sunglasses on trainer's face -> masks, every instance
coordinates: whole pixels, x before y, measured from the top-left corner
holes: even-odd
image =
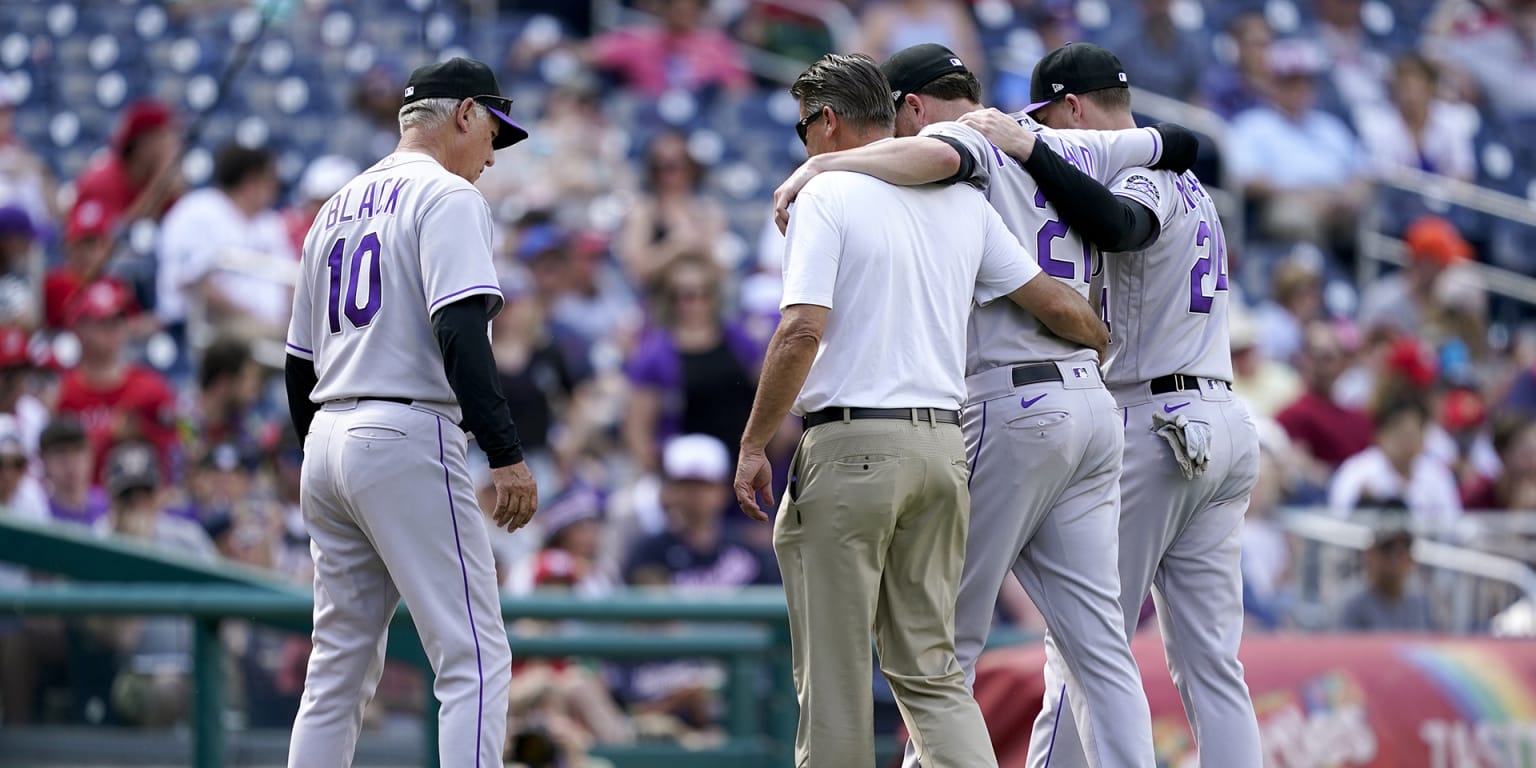
[[[822,116],[823,112],[819,110],[802,119],[796,123],[796,131],[803,145],[808,144],[807,133],[810,125]]]

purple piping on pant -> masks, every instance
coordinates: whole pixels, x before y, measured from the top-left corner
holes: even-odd
[[[439,445],[439,460],[444,472],[445,484],[457,551],[463,579],[470,632],[474,638],[479,686],[477,697],[477,719],[476,738],[474,746],[476,768],[480,767],[480,747],[482,739],[484,695],[484,680],[479,637],[471,603],[467,566],[464,559],[455,510],[449,469],[446,465],[442,428],[442,419],[437,417],[437,426]]]
[[[967,488],[969,491],[983,449],[987,419],[987,401],[982,401],[982,407],[981,424],[978,437],[977,451],[970,464],[970,472],[967,479]]]
[[[1054,743],[1056,736],[1059,731],[1059,722],[1062,711],[1066,706],[1066,699],[1065,684],[1062,684],[1058,708],[1054,720],[1052,732],[1043,768],[1049,768],[1054,749]]]

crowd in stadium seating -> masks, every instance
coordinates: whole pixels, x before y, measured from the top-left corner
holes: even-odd
[[[531,139],[502,155],[480,183],[500,221],[498,258],[507,305],[492,327],[502,384],[545,500],[529,530],[497,539],[498,570],[507,593],[554,587],[593,595],[628,583],[686,590],[777,582],[767,530],[736,513],[728,486],[764,348],[777,317],[781,239],[772,226],[769,192],[801,156],[784,87],[747,65],[764,52],[804,62],[840,42],[813,3],[721,2],[662,0],[638,3],[658,15],[597,32],[583,3],[509,3],[490,21],[454,4],[370,2],[349,11],[307,2],[260,42],[245,84],[208,94],[241,14],[225,9],[167,15],[151,3],[113,3],[109,13],[72,16],[47,3],[25,4],[0,49],[0,513],[250,564],[307,584],[310,562],[297,493],[301,446],[283,413],[277,358],[262,354],[286,330],[292,266],[318,206],[356,171],[393,149],[399,81],[416,62],[464,50],[498,62]],[[1536,89],[1520,86],[1536,74],[1536,0],[1371,0],[1063,2],[1056,0],[841,0],[859,24],[849,44],[879,57],[916,42],[942,41],[963,54],[1003,109],[1027,102],[1029,69],[1043,52],[1067,40],[1097,40],[1117,50],[1138,87],[1205,107],[1230,123],[1224,141],[1205,142],[1204,182],[1229,196],[1236,388],[1263,422],[1264,469],[1244,539],[1253,628],[1294,625],[1287,608],[1297,565],[1277,520],[1283,506],[1316,505],[1348,519],[1357,508],[1401,508],[1424,535],[1457,539],[1464,514],[1536,509],[1536,340],[1528,307],[1492,295],[1473,263],[1533,271],[1532,229],[1379,185],[1377,180],[1408,168],[1523,195],[1536,191]],[[167,724],[182,716],[190,643],[184,624],[161,620],[0,625],[0,720]],[[708,739],[720,670],[693,662],[613,666],[570,660],[520,665],[513,716],[541,724],[570,746],[664,735]],[[233,634],[245,713],[251,724],[282,724],[295,709],[307,647],[302,640],[249,627]],[[1367,588],[1341,611],[1342,627],[1435,627],[1434,605],[1402,602],[1412,564],[1395,532],[1366,554]],[[1361,222],[1406,244],[1406,268],[1363,286],[1356,283]],[[392,669],[381,690],[381,709],[420,707],[419,679]],[[1016,584],[1007,588],[999,622],[1037,630],[1039,619]],[[787,423],[772,449],[782,474],[799,428]],[[116,28],[145,41],[109,47],[100,38]],[[196,120],[202,132],[183,160],[184,130]]]

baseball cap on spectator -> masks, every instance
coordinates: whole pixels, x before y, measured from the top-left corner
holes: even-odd
[[[88,447],[88,439],[82,423],[74,417],[60,416],[50,421],[40,434],[38,440],[40,454],[47,454],[55,450]]]
[[[555,254],[565,247],[569,239],[567,233],[558,225],[551,223],[541,223],[525,229],[519,235],[515,253],[518,260],[525,263],[531,263]]]
[[[662,466],[665,479],[676,481],[724,482],[729,479],[731,470],[729,452],[724,444],[712,436],[701,434],[676,436],[668,440],[663,450]]]
[[[1030,103],[1023,111],[1032,113],[1069,94],[1077,95],[1112,88],[1128,88],[1129,84],[1125,68],[1113,52],[1092,43],[1069,43],[1048,53],[1035,65],[1030,82]]]
[[[494,74],[487,65],[479,61],[462,57],[456,57],[446,61],[424,65],[413,71],[407,81],[400,106],[431,98],[473,99],[502,123],[493,141],[493,149],[500,150],[528,138],[529,133],[509,116],[511,99],[500,95],[499,87]]]
[[[0,237],[13,236],[32,239],[38,234],[37,229],[25,209],[17,205],[0,206]]]
[[[130,298],[123,287],[114,281],[101,279],[81,288],[71,300],[67,313],[70,325],[74,326],[83,321],[116,319],[124,315],[130,305]]]
[[[70,210],[65,231],[65,241],[71,243],[86,239],[107,237],[111,231],[113,222],[104,205],[96,200],[84,200],[79,202]]]
[[[1418,387],[1427,387],[1434,383],[1437,373],[1435,363],[1424,351],[1416,338],[1409,336],[1402,336],[1393,341],[1388,350],[1385,360],[1387,368],[1394,373],[1401,376]]]
[[[1272,44],[1267,54],[1267,64],[1271,74],[1281,78],[1295,77],[1304,78],[1314,77],[1322,73],[1327,67],[1327,62],[1324,54],[1318,47],[1305,40],[1292,39],[1276,41]]]
[[[893,90],[891,94],[893,102],[900,102],[908,94],[917,92],[938,78],[948,74],[969,71],[957,54],[947,47],[934,43],[924,43],[906,48],[895,53],[882,64],[881,69]]]
[[[1229,307],[1229,327],[1230,349],[1235,352],[1251,349],[1257,344],[1258,332],[1257,325],[1251,316],[1251,312],[1237,302],[1230,302]]]
[[[1448,220],[1436,216],[1425,216],[1416,220],[1407,228],[1404,237],[1409,257],[1414,261],[1432,263],[1441,267],[1447,267],[1459,262],[1471,259],[1474,254],[1471,246]]]
[[[29,368],[34,367],[34,362],[31,352],[31,337],[25,329],[14,326],[0,326],[0,369],[23,368]]]
[[[106,458],[105,485],[108,494],[114,499],[131,490],[158,490],[161,482],[157,455],[152,447],[144,443],[132,442],[121,444],[113,448]]]
[[[354,161],[340,155],[323,155],[310,162],[300,179],[299,188],[300,196],[304,199],[314,201],[326,201],[362,171]]]
[[[1448,393],[1442,403],[1441,416],[1441,424],[1447,431],[1456,432],[1479,427],[1484,423],[1487,414],[1485,401],[1475,389],[1459,388]]]
[[[247,467],[251,464],[239,447],[232,443],[224,442],[213,445],[203,452],[198,458],[197,465],[199,469],[231,472]]]
[[[171,126],[176,122],[175,113],[169,105],[156,99],[141,99],[130,104],[124,113],[112,137],[111,143],[114,150],[121,155],[137,139],[147,133]]]
[[[584,487],[576,487],[563,493],[539,511],[539,519],[545,531],[545,546],[569,528],[581,522],[601,520],[603,514],[601,497],[592,489]]]
[[[8,414],[0,414],[0,460],[12,462],[18,460],[25,462],[27,455],[27,451],[22,439],[19,422],[15,417]]]

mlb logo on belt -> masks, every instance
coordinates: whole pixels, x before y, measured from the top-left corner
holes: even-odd
[[[1086,369],[1079,367],[1073,367],[1073,373],[1075,378],[1082,378],[1086,376]]]

